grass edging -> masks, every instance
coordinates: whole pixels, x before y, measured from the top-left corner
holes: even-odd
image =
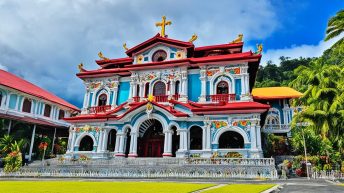
[[[279,189],[280,185],[275,185],[274,187],[270,188],[269,189],[262,192],[260,193],[269,193],[274,191],[278,189]]]

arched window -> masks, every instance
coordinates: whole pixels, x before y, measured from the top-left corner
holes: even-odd
[[[237,132],[231,131],[227,131],[223,133],[222,133],[219,139],[219,148],[225,149],[234,148],[244,148],[244,140],[241,134]]]
[[[273,116],[268,116],[267,119],[267,124],[273,124],[271,125],[280,124],[279,121],[279,119],[277,117]]]
[[[167,57],[167,53],[163,50],[159,50],[155,52],[152,57],[152,61],[155,62],[159,62],[164,61]]]
[[[49,117],[50,117],[51,111],[51,106],[47,104],[45,104],[44,115],[44,116]]]
[[[107,146],[107,150],[110,150],[108,151],[113,152],[115,149],[116,139],[117,131],[114,129],[113,129],[109,132],[108,137]]]
[[[192,126],[190,129],[190,150],[201,150],[202,148],[202,128],[198,126]]]
[[[148,81],[145,85],[145,97],[147,98],[149,94],[149,83]]]
[[[175,94],[179,94],[179,91],[180,87],[179,89],[180,83],[179,79],[177,82],[176,80],[175,87]]]
[[[107,95],[105,94],[101,94],[98,99],[98,106],[105,106],[107,103]]]
[[[217,85],[216,90],[216,94],[229,94],[228,83],[225,81],[220,81]]]
[[[166,95],[166,87],[165,83],[164,83],[160,81],[159,81],[155,83],[153,90],[153,95],[156,96],[162,96]]]
[[[31,113],[31,101],[29,99],[25,98],[23,104],[22,111],[24,112]]]
[[[93,140],[90,136],[86,135],[87,136],[84,136],[80,142],[79,149],[79,151],[92,151],[93,149]]]
[[[60,108],[59,113],[58,119],[63,119],[65,116],[65,111],[61,109]]]

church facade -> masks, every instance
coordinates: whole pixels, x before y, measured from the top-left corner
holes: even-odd
[[[262,128],[265,122],[266,115],[275,113],[266,101],[274,98],[264,99],[257,102],[252,94],[254,84],[261,57],[261,46],[256,53],[249,51],[243,51],[242,35],[232,42],[224,44],[196,47],[193,43],[197,38],[196,34],[188,41],[182,41],[169,38],[165,33],[165,26],[171,23],[164,18],[162,22],[158,23],[162,29],[160,33],[138,45],[129,49],[125,46],[127,58],[109,59],[98,53],[101,59],[95,61],[101,68],[96,70],[86,70],[79,64],[80,73],[76,75],[83,80],[86,89],[81,115],[64,119],[70,123],[68,150],[66,156],[84,155],[93,158],[128,157],[201,157],[208,158],[213,156],[228,157],[263,158],[262,147]],[[283,101],[275,104],[282,106],[292,97],[286,96],[277,99]],[[288,105],[288,114],[292,115],[293,110]],[[289,124],[292,119],[288,119],[284,124]],[[281,124],[279,121],[272,124]]]

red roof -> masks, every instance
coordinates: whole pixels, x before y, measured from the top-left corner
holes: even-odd
[[[36,97],[41,98],[46,100],[66,107],[77,111],[80,111],[77,107],[71,104],[51,93],[29,82],[10,73],[6,71],[2,70],[0,70],[0,85],[2,85],[22,92]]]
[[[190,103],[184,103],[176,101],[169,101],[172,103],[181,105],[191,110],[191,112],[195,113],[196,114],[203,114],[234,113],[243,113],[256,112],[260,112],[260,113],[264,112],[270,108],[270,106],[268,105],[256,102],[232,102],[228,103],[224,102],[205,104],[207,103],[198,103],[190,101],[188,102]]]
[[[103,68],[105,68],[112,65],[129,64],[130,64],[134,61],[133,60],[131,57],[128,57],[124,58],[111,59],[105,60],[95,60],[97,61],[95,62]]]
[[[119,120],[133,111],[147,104],[147,101],[144,101],[140,102],[136,102],[128,104],[130,106],[129,107],[123,114],[119,115],[115,115],[113,114],[121,110],[125,109],[124,106],[128,103],[124,103],[112,110],[104,113],[92,114],[88,114],[80,115],[73,117],[64,118],[64,120],[68,122],[89,121],[105,121],[109,119],[114,120]],[[167,111],[172,115],[176,117],[188,117],[188,115],[182,112],[178,111],[172,107],[167,105],[163,105],[155,102],[152,102],[153,106],[156,106],[161,108]]]
[[[100,69],[78,73],[77,76],[81,78],[84,77],[91,77],[92,75],[99,74],[105,74],[109,73],[109,75],[114,75],[111,73],[122,73],[129,72],[129,70],[141,70],[149,68],[155,68],[158,66],[162,68],[164,68],[181,65],[186,66],[184,65],[195,64],[199,64],[211,62],[234,61],[239,61],[244,60],[242,61],[256,62],[256,64],[260,60],[261,56],[262,55],[255,55],[251,51],[247,52],[239,53],[223,55],[210,56],[198,58],[190,58],[171,60],[159,62],[153,62],[140,64],[130,65],[126,65],[122,68],[104,69]]]
[[[66,127],[64,126],[58,125],[54,123],[50,122],[49,121],[38,118],[34,118],[23,116],[25,117],[21,117],[13,115],[4,114],[0,113],[0,117],[2,118],[15,120],[28,123],[40,125],[45,126],[55,127],[57,128]]]
[[[238,48],[242,48],[243,46],[243,42],[239,42],[241,43],[235,43],[223,44],[207,46],[197,47],[193,50],[195,51],[207,51],[221,49],[225,49]]]
[[[178,40],[172,39],[165,37],[161,37],[159,33],[158,34],[151,38],[143,42],[142,43],[135,46],[126,51],[126,53],[128,56],[132,56],[132,54],[141,50],[145,48],[158,42],[161,42],[170,44],[183,47],[192,48],[194,47],[194,44],[192,43]]]

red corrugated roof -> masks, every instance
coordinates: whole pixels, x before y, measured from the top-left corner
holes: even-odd
[[[71,104],[51,93],[33,84],[6,71],[2,70],[0,70],[0,85],[1,85],[20,91],[24,93],[44,99],[51,102],[56,103],[74,110],[80,111],[77,107]]]

